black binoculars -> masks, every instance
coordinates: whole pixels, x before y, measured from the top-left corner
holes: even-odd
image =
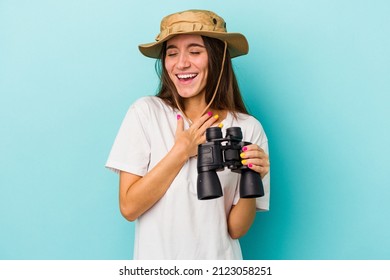
[[[252,143],[242,141],[242,132],[240,127],[231,127],[227,129],[225,138],[222,137],[222,130],[218,127],[211,127],[206,130],[206,143],[198,145],[197,171],[198,170],[197,188],[198,200],[205,200],[217,198],[223,196],[222,188],[218,176],[216,172],[224,170],[227,166],[232,172],[241,173],[240,188],[240,198],[254,198],[264,196],[264,190],[260,174],[252,170],[247,165],[242,165],[240,155],[243,147]]]

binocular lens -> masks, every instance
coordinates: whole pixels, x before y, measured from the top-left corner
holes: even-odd
[[[243,169],[241,173],[240,190],[240,197],[243,198],[253,198],[260,197],[264,196],[264,191],[262,181],[259,173],[255,172],[252,170],[247,169]]]
[[[206,172],[202,172],[198,174],[197,189],[198,199],[201,200],[205,200],[217,198],[223,196],[222,189],[218,176],[215,171],[208,171]]]

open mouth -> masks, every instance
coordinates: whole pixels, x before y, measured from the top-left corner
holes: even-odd
[[[178,74],[176,75],[179,80],[182,81],[188,81],[193,79],[199,74]]]

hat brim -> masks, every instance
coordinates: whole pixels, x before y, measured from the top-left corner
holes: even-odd
[[[228,45],[229,52],[231,57],[232,58],[247,54],[249,50],[249,46],[245,36],[239,33],[232,33],[209,31],[192,31],[190,32],[183,32],[173,33],[159,41],[151,43],[139,45],[139,49],[142,54],[148,57],[153,58],[159,58],[161,50],[163,43],[177,35],[189,34],[194,35],[200,35],[218,39],[222,41],[226,41]]]

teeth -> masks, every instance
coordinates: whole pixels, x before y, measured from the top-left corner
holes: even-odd
[[[180,79],[188,79],[193,78],[197,76],[197,74],[180,74],[176,76]]]

